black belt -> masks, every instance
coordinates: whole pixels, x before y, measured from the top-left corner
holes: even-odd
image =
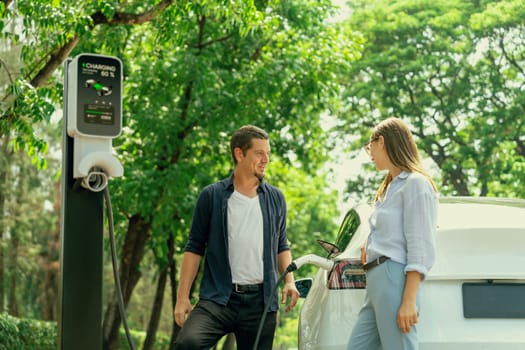
[[[258,292],[263,290],[263,284],[262,283],[258,284],[232,284],[234,292],[239,293],[253,293]]]
[[[365,264],[363,267],[364,271],[366,272],[390,259],[390,258],[385,256],[381,256],[376,259],[370,262]]]

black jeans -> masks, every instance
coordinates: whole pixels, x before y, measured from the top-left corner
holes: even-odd
[[[236,338],[237,350],[252,350],[256,339],[259,325],[264,310],[263,291],[251,293],[239,293],[233,292],[227,305],[225,306],[206,300],[199,301],[193,310],[179,333],[175,343],[175,350],[208,350],[220,340],[225,334],[234,333]],[[276,326],[276,312],[268,312],[257,348],[259,350],[271,350]]]

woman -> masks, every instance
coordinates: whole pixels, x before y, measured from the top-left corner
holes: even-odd
[[[410,130],[406,124],[397,118],[389,118],[376,126],[365,149],[380,172],[384,169],[388,171],[376,194],[374,210],[369,220],[371,231],[362,253],[362,260],[366,271],[367,285],[366,298],[348,344],[348,349],[355,350],[387,350],[418,349],[417,326],[419,313],[418,289],[434,262],[435,256],[433,238],[436,227],[437,205],[437,187],[428,174],[422,169],[418,150]]]

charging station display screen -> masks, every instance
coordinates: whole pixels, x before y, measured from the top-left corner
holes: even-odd
[[[120,134],[122,126],[122,63],[118,58],[93,54],[81,54],[74,58],[69,67],[71,94],[69,101],[71,108],[70,114],[72,121],[68,126],[68,132],[81,134],[86,136],[115,138]]]
[[[84,122],[89,124],[110,125],[114,125],[115,121],[114,106],[95,104],[84,104]]]

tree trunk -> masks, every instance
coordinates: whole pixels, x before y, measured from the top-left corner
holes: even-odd
[[[45,276],[40,286],[40,290],[42,291],[41,303],[42,311],[42,319],[48,321],[58,320],[58,297],[60,257],[60,221],[57,221],[54,232],[52,232],[51,237],[48,243],[48,247],[47,252],[43,259],[43,264]],[[61,186],[58,180],[54,185],[55,190],[54,209],[55,216],[60,217],[61,207]]]
[[[450,171],[444,174],[442,181],[444,185],[448,184],[454,187],[455,195],[462,196],[469,196],[468,182],[465,175],[463,168],[457,168]],[[443,166],[448,157],[445,152],[444,148],[438,145],[434,143],[428,147],[423,149],[432,159],[437,165],[439,169],[443,169]],[[438,146],[438,151],[436,151],[432,148]],[[418,135],[421,137],[424,137],[423,133]]]
[[[11,152],[8,150],[7,146],[9,143],[9,137],[0,136],[0,144],[2,148],[0,156],[0,313],[4,312],[5,298],[6,297],[4,281],[5,275],[5,267],[4,258],[5,252],[4,245],[5,247],[4,235],[7,227],[5,219],[5,204],[7,200],[7,188],[8,172]]]
[[[16,294],[18,271],[17,257],[18,255],[19,239],[18,232],[14,226],[11,231],[11,244],[9,258],[10,277],[9,288],[9,295],[8,312],[10,315],[18,317],[19,316]]]
[[[460,169],[451,170],[445,177],[454,188],[455,192],[456,190],[456,195],[461,196],[469,196],[470,194],[468,188],[467,180],[462,168],[458,168]]]
[[[121,257],[119,265],[119,276],[123,295],[124,305],[127,306],[133,291],[137,284],[141,276],[139,265],[145,253],[145,247],[150,235],[151,224],[145,221],[140,215],[136,214],[129,219],[127,231],[124,243],[121,249]],[[121,321],[116,294],[110,302],[106,310],[103,324],[104,350],[114,350],[118,348],[119,338],[119,330]]]
[[[4,253],[3,244],[4,246],[3,228],[4,227],[0,226],[0,313],[4,313],[4,309],[5,291],[4,288]],[[4,214],[0,215],[0,216],[4,216],[2,215]]]
[[[155,296],[152,310],[149,323],[148,324],[147,333],[145,341],[144,340],[143,350],[149,350],[153,349],[156,333],[157,332],[162,309],[163,302],[163,298],[165,290],[167,279],[168,268],[166,265],[161,272],[158,281],[157,288]]]
[[[177,284],[176,277],[177,273],[176,266],[175,262],[173,258],[174,254],[174,249],[172,254],[169,255],[171,260],[169,265],[170,267],[170,282],[172,293],[172,310],[174,310],[176,304],[177,298]],[[169,350],[174,350],[175,341],[179,331],[180,331],[180,327],[173,321],[172,336],[171,334],[170,346]],[[195,282],[199,279],[198,277],[201,271],[202,263],[197,271],[197,275],[191,286],[190,291],[190,299],[194,292],[195,288]],[[174,248],[174,242],[169,245]]]
[[[4,262],[4,226],[3,222],[4,216],[4,209],[3,211],[5,197],[2,195],[3,191],[0,191],[0,313],[4,312],[5,291],[4,286],[4,273],[5,269]],[[0,175],[0,187],[3,182]]]
[[[168,247],[169,251],[168,258],[168,268],[170,280],[171,293],[172,297],[172,311],[174,310],[177,298],[177,282],[176,278],[177,274],[177,268],[176,263],[174,258],[175,244],[173,234],[171,234],[168,241]],[[180,331],[180,327],[176,323],[173,317],[173,324],[169,350],[174,350],[175,341],[179,331]]]
[[[146,345],[151,346],[154,344],[153,340],[150,345],[149,345],[148,338],[153,335],[153,339],[158,328],[158,318],[160,318],[160,313],[163,302],[163,297],[167,281],[168,273],[170,278],[171,291],[176,290],[176,266],[174,257],[175,251],[175,241],[173,232],[170,232],[167,242],[167,264],[159,278],[159,287],[162,279],[162,294],[160,294],[160,289],[158,288],[155,300],[160,297],[160,303],[155,302],[154,307],[155,311],[155,305],[161,306],[160,307],[154,331],[150,326],[152,322],[150,319],[150,324],[148,327],[148,332],[144,346],[144,350],[148,349]],[[174,321],[173,324],[172,337],[170,343],[170,350],[173,345],[175,338],[178,333],[179,328]],[[174,304],[176,300],[176,294],[172,294],[172,311],[174,308]],[[152,311],[152,320],[155,313],[156,312]]]

